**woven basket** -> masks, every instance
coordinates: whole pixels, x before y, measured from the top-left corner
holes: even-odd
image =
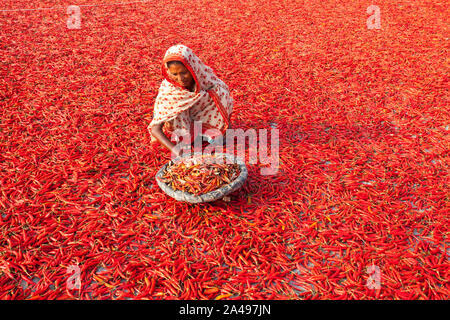
[[[240,188],[244,183],[248,176],[248,171],[246,165],[241,159],[230,154],[221,153],[213,154],[216,156],[222,156],[228,160],[239,165],[240,175],[230,183],[210,192],[199,195],[194,195],[190,193],[173,189],[167,184],[161,181],[157,178],[162,178],[164,171],[168,165],[176,162],[182,159],[194,158],[203,154],[200,152],[180,156],[164,165],[157,173],[155,177],[158,185],[169,196],[179,201],[194,203],[210,202],[213,201],[218,200],[230,193]]]

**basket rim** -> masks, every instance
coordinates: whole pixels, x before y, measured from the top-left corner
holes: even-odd
[[[241,187],[244,183],[248,176],[248,171],[244,161],[240,158],[232,154],[222,153],[214,153],[214,155],[223,156],[229,159],[233,159],[233,163],[239,164],[240,173],[239,176],[230,183],[219,188],[220,189],[213,190],[205,194],[195,195],[185,191],[177,190],[172,189],[169,185],[159,180],[162,176],[164,171],[170,163],[174,163],[180,160],[185,159],[192,158],[198,155],[206,155],[200,152],[184,154],[172,160],[171,160],[161,167],[155,176],[157,183],[162,190],[168,195],[176,200],[195,203],[215,201]]]

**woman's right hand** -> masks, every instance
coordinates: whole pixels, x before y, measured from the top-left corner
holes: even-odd
[[[152,136],[168,149],[172,151],[172,153],[176,145],[165,135],[162,129],[163,125],[162,123],[160,124],[158,124],[151,127],[151,132]]]
[[[177,157],[181,155],[181,152],[177,146],[175,144],[175,146],[171,148],[172,156],[173,154],[176,158]]]

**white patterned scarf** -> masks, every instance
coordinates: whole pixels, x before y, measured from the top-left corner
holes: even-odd
[[[162,82],[157,96],[155,102],[152,120],[148,127],[149,131],[154,124],[167,123],[168,127],[168,131],[173,131],[178,134],[173,138],[177,141],[181,135],[191,134],[192,142],[195,138],[193,134],[194,121],[202,121],[202,134],[210,141],[218,136],[204,131],[213,128],[219,130],[223,134],[228,127],[233,107],[233,100],[229,92],[228,86],[214,74],[213,70],[207,66],[195,55],[191,49],[183,45],[176,45],[169,48],[166,52],[163,60],[162,69],[162,73],[165,79]],[[195,83],[195,88],[194,92],[189,91],[168,76],[167,61],[181,61],[193,76]],[[156,140],[152,135],[152,141]]]

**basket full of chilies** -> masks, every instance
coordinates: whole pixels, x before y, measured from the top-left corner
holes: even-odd
[[[201,153],[194,153],[180,156],[170,161],[161,168],[157,173],[155,177],[158,185],[166,194],[179,201],[194,203],[209,202],[218,200],[240,188],[244,183],[248,175],[248,171],[244,162],[239,158],[233,155],[224,153],[218,153],[205,155]]]

